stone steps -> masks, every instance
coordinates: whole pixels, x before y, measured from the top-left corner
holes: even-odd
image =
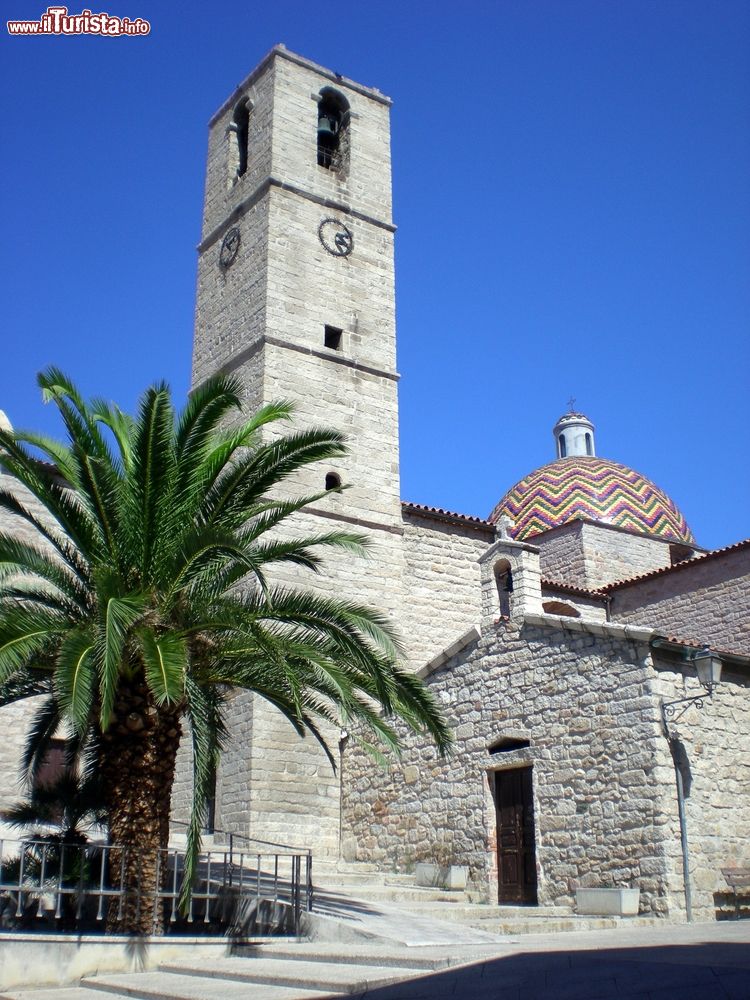
[[[423,971],[434,971],[443,969],[454,963],[453,959],[444,955],[425,954],[424,949],[394,948],[385,948],[381,946],[358,943],[357,947],[346,950],[340,945],[303,942],[284,944],[251,944],[238,948],[236,954],[278,958],[287,961],[305,961],[330,962],[336,964],[375,966],[384,966]]]
[[[383,871],[375,862],[349,862],[341,860],[332,860],[315,856],[313,866],[315,874],[319,872],[345,874],[370,874],[374,873],[383,876]]]
[[[663,926],[661,921],[653,917],[638,917],[582,916],[565,907],[541,906],[495,906],[487,904],[445,903],[437,901],[421,903],[408,902],[402,907],[420,917],[472,927],[501,936],[514,936],[528,934],[559,933],[613,929],[619,927]]]
[[[411,911],[421,915],[439,917],[445,913],[453,920],[519,920],[544,921],[550,919],[580,918],[569,907],[495,905],[484,903],[469,903],[464,899],[446,904],[441,901],[434,902],[430,901],[416,902],[407,906]]]
[[[313,874],[313,884],[317,888],[364,886],[362,887],[390,885],[414,886],[416,878],[412,875],[386,874],[375,872],[319,872],[314,865]]]
[[[467,902],[467,896],[461,891],[425,888],[407,885],[386,885],[380,884],[357,885],[331,885],[317,886],[316,890],[319,896],[334,896],[340,893],[365,902],[389,902],[407,904],[412,902],[416,904],[434,902],[459,905]]]
[[[472,900],[471,893],[418,887],[412,884],[386,885],[387,876],[378,884],[345,885],[334,887],[321,887],[316,898],[322,909],[330,907],[335,917],[337,905],[347,902],[385,908],[384,912],[398,913],[402,924],[412,915],[415,926],[441,928],[443,933],[452,926],[463,930],[462,937],[472,928],[496,937],[613,929],[622,926],[640,926],[654,924],[655,918],[631,918],[580,916],[568,906],[492,905]]]
[[[164,963],[157,971],[97,975],[84,978],[78,986],[9,991],[2,994],[3,1000],[109,1000],[129,997],[141,1000],[238,1000],[250,997],[254,1000],[320,1000],[324,997],[366,993],[370,989],[391,985],[446,967],[447,960],[433,957],[421,959],[396,951],[358,949],[357,953],[303,946],[269,946],[247,946],[244,954],[213,958],[207,962],[185,959]]]

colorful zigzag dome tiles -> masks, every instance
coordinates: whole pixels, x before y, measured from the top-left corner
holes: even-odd
[[[594,520],[629,530],[695,545],[692,533],[684,517],[668,496],[641,474],[621,464],[596,457],[576,456],[557,460],[536,470],[517,483],[503,498],[491,513],[489,520],[496,521],[505,514],[515,523],[511,533],[515,539],[525,539],[577,519]]]

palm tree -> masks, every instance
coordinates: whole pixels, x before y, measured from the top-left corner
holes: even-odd
[[[46,717],[35,724],[48,730],[65,720],[76,740],[96,746],[98,772],[104,787],[112,843],[129,845],[124,866],[126,887],[148,894],[157,890],[157,851],[167,846],[171,790],[184,719],[188,719],[193,751],[194,798],[189,824],[185,888],[194,875],[204,809],[227,732],[223,720],[224,701],[234,687],[253,691],[281,711],[299,734],[311,733],[328,751],[319,723],[358,720],[366,746],[397,750],[399,741],[391,720],[399,716],[412,730],[428,732],[442,754],[450,747],[450,733],[432,697],[417,678],[398,665],[399,644],[383,615],[353,602],[271,584],[266,568],[284,562],[312,572],[320,568],[319,550],[334,547],[362,552],[362,538],[338,530],[290,539],[275,529],[324,493],[279,500],[279,487],[306,465],[344,453],[343,439],[336,431],[314,429],[270,437],[262,429],[291,415],[290,403],[269,404],[231,430],[226,427],[240,409],[240,384],[234,377],[218,376],[195,391],[181,413],[175,414],[167,386],[159,383],[145,392],[135,418],[100,400],[86,401],[64,374],[52,367],[37,377],[45,399],[56,403],[68,434],[65,444],[33,433],[0,431],[0,460],[34,500],[28,503],[18,491],[0,491],[0,506],[37,532],[38,543],[30,544],[17,533],[0,533],[0,702],[47,690]],[[143,933],[151,931],[149,907],[131,903],[116,930]]]

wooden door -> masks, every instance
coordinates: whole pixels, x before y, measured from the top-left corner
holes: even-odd
[[[499,903],[533,903],[537,902],[535,851],[535,840],[532,791],[532,769],[528,767],[495,772],[495,794],[497,834]]]

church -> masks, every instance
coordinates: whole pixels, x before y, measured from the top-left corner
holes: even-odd
[[[369,559],[330,555],[313,585],[387,611],[403,639],[410,668],[433,690],[455,732],[455,754],[444,760],[416,736],[405,737],[403,755],[384,768],[365,753],[345,726],[332,735],[340,756],[336,774],[315,743],[297,738],[286,720],[260,699],[241,692],[231,702],[231,741],[216,778],[215,826],[250,837],[311,848],[317,857],[374,862],[386,871],[405,871],[419,861],[467,865],[470,888],[488,903],[570,905],[579,887],[638,887],[641,913],[675,919],[713,919],[725,889],[721,867],[750,864],[750,539],[717,551],[702,550],[673,500],[631,467],[598,455],[593,421],[572,407],[553,425],[549,463],[511,484],[486,519],[403,501],[400,494],[389,98],[276,46],[211,118],[198,272],[192,387],[219,371],[236,373],[244,383],[248,410],[281,398],[295,401],[297,426],[326,424],[345,432],[351,450],[335,467],[308,469],[295,485],[326,497],[299,515],[300,531],[327,525],[356,530],[370,540]],[[191,790],[188,749],[181,755],[172,803],[176,819],[185,816]],[[0,754],[3,805],[10,796],[19,747],[7,745]],[[287,569],[277,579],[310,586]]]

